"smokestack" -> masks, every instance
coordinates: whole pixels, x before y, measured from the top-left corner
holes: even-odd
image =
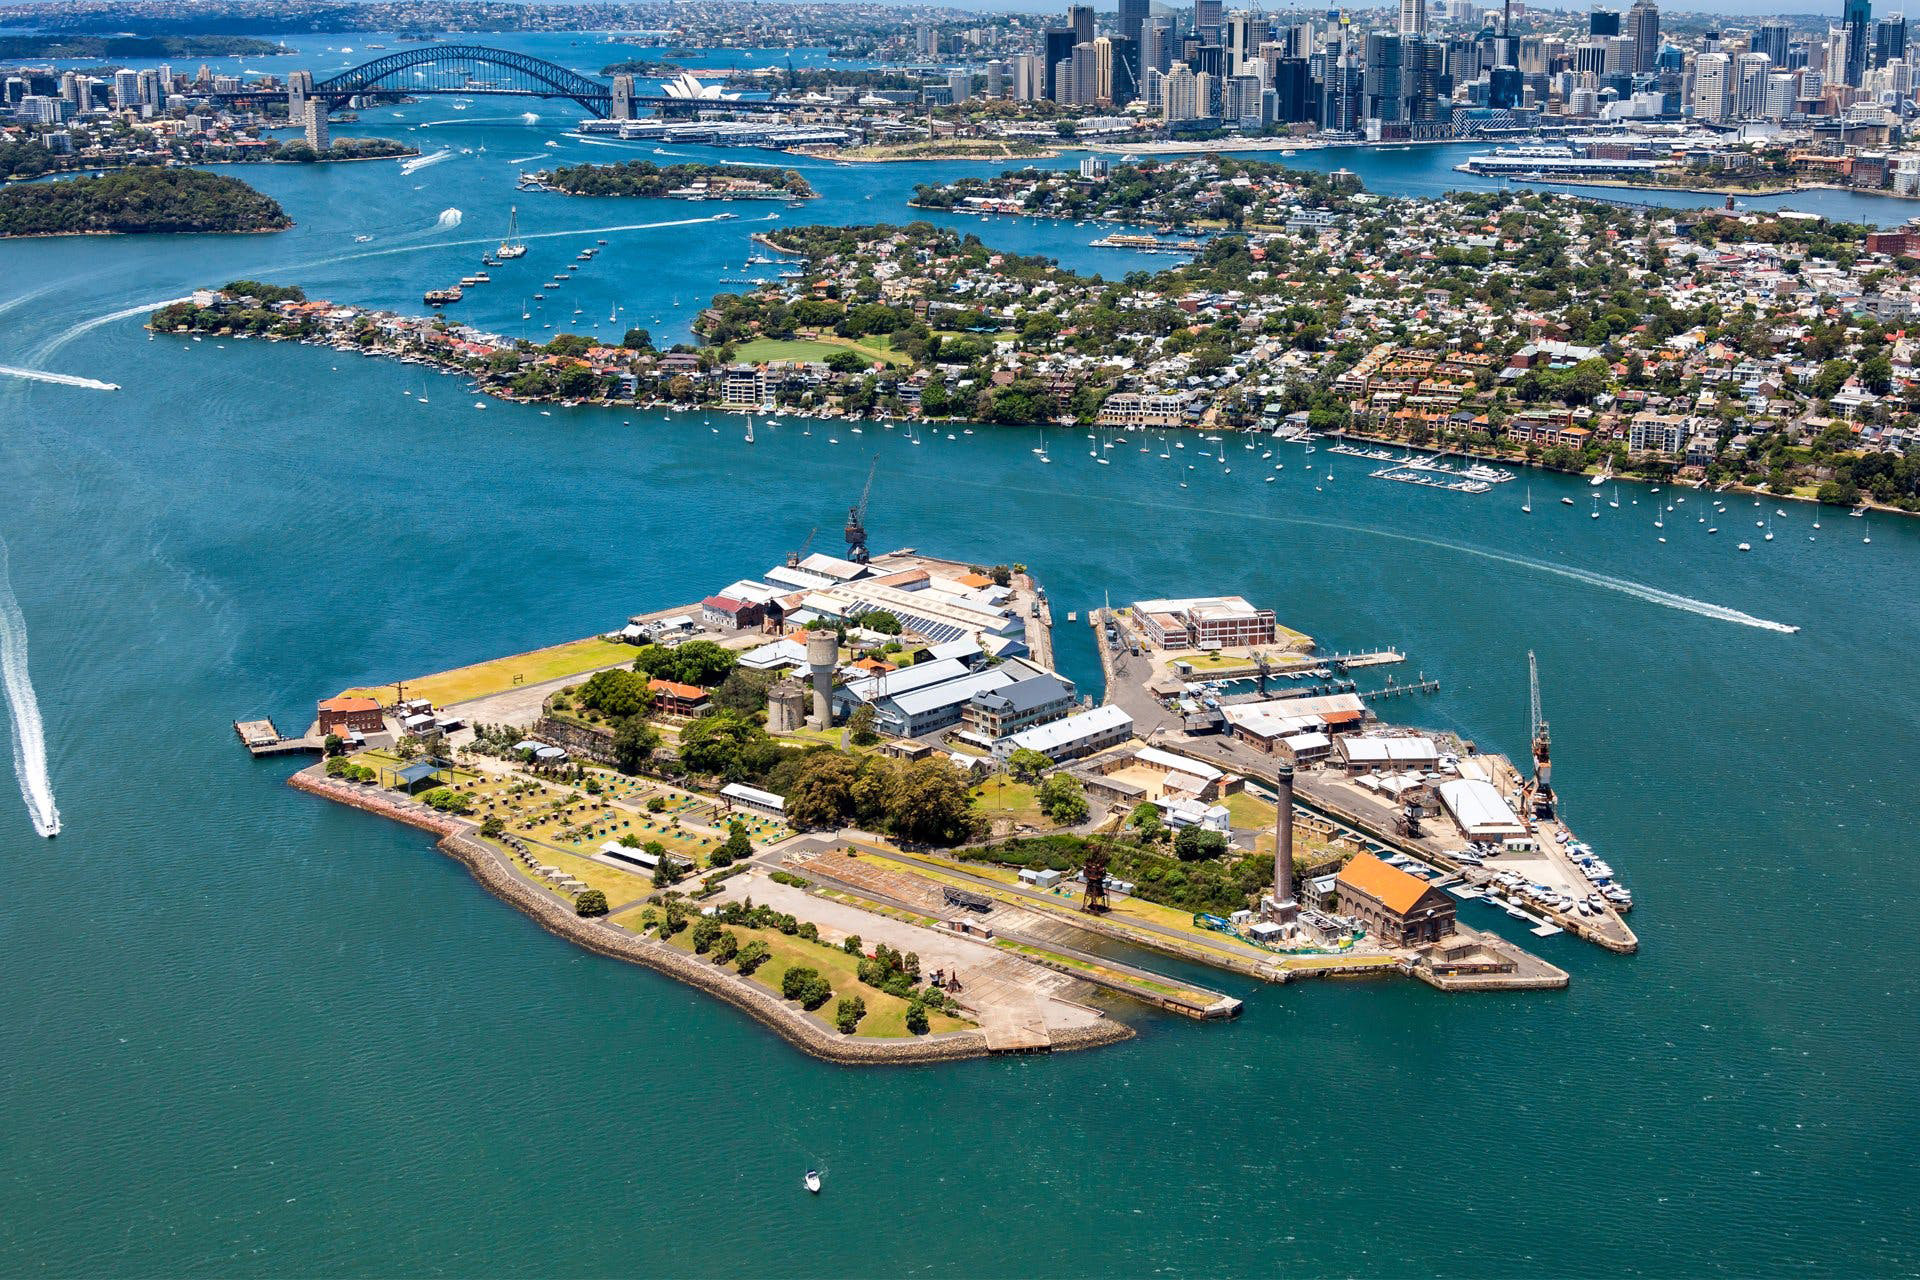
[[[1281,923],[1290,923],[1297,918],[1298,910],[1293,879],[1292,849],[1293,845],[1293,829],[1294,771],[1290,763],[1281,762],[1276,773],[1276,799],[1277,807],[1275,831],[1274,892],[1267,905],[1269,918]]]

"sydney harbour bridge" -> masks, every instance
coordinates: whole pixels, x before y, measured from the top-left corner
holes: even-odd
[[[629,119],[641,108],[660,112],[717,108],[746,112],[786,112],[803,109],[806,104],[761,99],[701,98],[636,93],[633,76],[617,75],[607,82],[523,53],[480,46],[434,44],[392,53],[321,80],[312,80],[309,73],[293,72],[287,89],[255,88],[209,95],[217,100],[244,105],[279,97],[325,103],[330,110],[342,107],[354,98],[381,96],[511,96],[570,100],[598,119]]]

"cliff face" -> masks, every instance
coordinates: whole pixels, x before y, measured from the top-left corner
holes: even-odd
[[[611,766],[616,764],[612,748],[613,736],[611,731],[601,731],[544,715],[536,723],[531,732],[532,736],[561,747],[576,757]]]

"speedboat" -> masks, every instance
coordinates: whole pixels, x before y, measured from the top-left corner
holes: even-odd
[[[818,1171],[810,1169],[806,1173],[803,1179],[803,1186],[812,1194],[819,1194],[822,1186],[822,1179]]]

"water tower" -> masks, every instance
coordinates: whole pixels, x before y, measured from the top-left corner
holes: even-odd
[[[830,630],[820,629],[809,633],[806,645],[806,656],[814,690],[814,707],[813,724],[815,728],[830,728],[833,721],[831,695],[838,654],[838,636]]]
[[[768,732],[774,734],[792,733],[803,727],[805,719],[806,687],[801,681],[789,678],[778,681],[768,689]]]

